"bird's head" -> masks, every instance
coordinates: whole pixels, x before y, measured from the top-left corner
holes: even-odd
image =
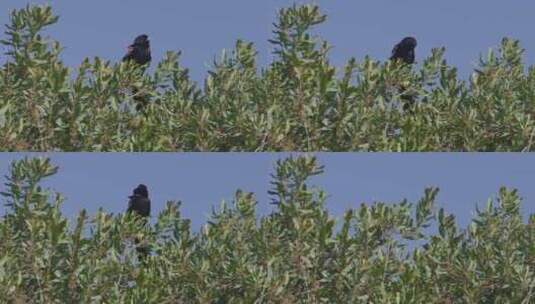
[[[142,35],[137,36],[134,41],[134,45],[145,45],[149,44],[149,40],[147,35],[146,34],[142,34]]]
[[[140,184],[134,189],[133,194],[136,195],[141,196],[147,198],[149,196],[147,187],[143,184]]]
[[[417,45],[417,40],[413,37],[406,37],[401,41],[401,45],[403,45],[407,47],[415,48]]]

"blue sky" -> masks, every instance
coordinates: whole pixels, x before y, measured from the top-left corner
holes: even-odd
[[[290,154],[250,153],[144,153],[48,153],[32,155],[48,155],[60,168],[58,174],[46,180],[44,185],[64,194],[67,198],[62,210],[71,218],[84,207],[92,214],[100,207],[112,213],[124,212],[131,190],[140,183],[148,185],[153,206],[153,215],[160,211],[168,200],[182,200],[184,216],[193,220],[193,228],[199,228],[206,220],[213,206],[218,206],[222,200],[230,201],[238,188],[255,193],[258,200],[258,209],[261,214],[267,214],[271,210],[270,199],[267,193],[275,162]],[[473,154],[469,153],[449,154],[430,153],[426,154],[348,153],[321,153],[316,155],[325,168],[325,174],[314,179],[310,183],[328,191],[327,207],[334,216],[340,217],[346,209],[359,206],[363,202],[383,201],[388,203],[399,202],[405,198],[413,202],[419,200],[426,186],[438,186],[441,190],[438,199],[439,206],[456,215],[464,227],[474,213],[476,205],[483,206],[489,198],[494,197],[501,186],[517,188],[524,200],[523,211],[527,215],[535,212],[535,186],[535,154]],[[11,161],[28,154],[14,153],[0,153],[0,175],[5,176]],[[1,180],[0,191],[3,190],[5,179]],[[2,205],[0,215],[7,210]]]
[[[272,48],[267,41],[272,35],[272,27],[278,8],[290,6],[294,1],[252,1],[248,0],[216,1],[212,0],[182,1],[169,0],[149,1],[134,0],[126,1],[107,1],[103,0],[81,1],[33,1],[29,3],[43,3],[52,2],[56,13],[61,16],[59,23],[51,28],[48,34],[60,41],[65,48],[63,58],[69,66],[76,66],[86,57],[98,56],[115,61],[120,60],[127,46],[137,34],[146,33],[150,35],[153,47],[153,59],[158,62],[166,50],[183,50],[183,64],[191,70],[194,80],[202,79],[213,60],[225,48],[232,48],[237,38],[255,42],[259,52],[259,62],[264,64],[272,60]],[[533,33],[535,2],[522,0],[499,1],[495,0],[451,1],[383,0],[354,1],[331,0],[327,1],[316,1],[329,16],[328,22],[319,28],[318,33],[334,46],[331,55],[332,62],[340,68],[350,57],[362,58],[367,54],[378,59],[388,58],[393,45],[406,35],[413,35],[418,38],[417,56],[420,61],[429,54],[432,47],[447,46],[446,57],[451,64],[458,66],[462,77],[466,78],[477,62],[480,54],[486,54],[489,48],[498,45],[504,36],[520,39],[523,47],[527,49],[526,62],[532,65],[535,61],[535,41]],[[7,23],[9,10],[22,7],[29,2],[18,0],[1,0],[0,5],[0,19],[3,24]],[[302,3],[311,1],[297,1]]]

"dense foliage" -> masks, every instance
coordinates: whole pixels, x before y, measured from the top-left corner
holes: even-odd
[[[456,70],[443,59],[445,48],[434,49],[428,58],[419,58],[419,67],[413,67],[391,62],[380,62],[367,57],[359,61],[351,58],[344,67],[337,69],[329,63],[329,44],[311,34],[312,29],[327,19],[317,7],[308,5],[280,9],[271,41],[275,49],[275,60],[266,67],[256,65],[256,50],[252,43],[237,41],[235,49],[224,53],[213,65],[202,86],[195,84],[179,61],[180,53],[171,52],[149,73],[131,63],[110,63],[97,58],[84,60],[73,72],[60,61],[60,43],[43,38],[41,31],[58,20],[49,7],[31,6],[12,12],[3,43],[8,49],[6,63],[0,68],[0,150],[122,151],[458,151],[534,151],[535,68],[525,67],[522,61],[522,51],[518,41],[504,38],[498,50],[480,58],[479,66],[467,81],[459,79]],[[412,97],[417,105],[403,112],[403,95]],[[135,110],[136,98],[149,102],[150,106],[139,112]]]
[[[521,203],[516,190],[501,189],[495,201],[490,200],[484,209],[478,211],[466,230],[459,228],[453,216],[435,205],[438,189],[426,189],[422,198],[414,205],[404,200],[399,204],[372,203],[347,211],[342,219],[334,219],[325,207],[325,192],[306,183],[310,176],[321,174],[323,170],[312,157],[298,157],[279,161],[273,175],[271,195],[276,209],[268,216],[257,216],[255,209],[256,201],[253,194],[238,190],[232,204],[222,204],[198,233],[191,232],[189,221],[181,216],[178,203],[169,202],[150,227],[139,225],[139,219],[120,214],[114,216],[100,210],[91,220],[83,210],[72,224],[60,212],[61,196],[38,186],[43,178],[58,171],[47,159],[24,159],[13,163],[2,193],[8,212],[0,221],[0,302],[5,303],[524,303],[535,303],[535,214],[526,223],[520,212]],[[151,249],[151,255],[139,260],[133,245],[134,237]]]

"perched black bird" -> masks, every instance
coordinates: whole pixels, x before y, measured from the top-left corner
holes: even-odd
[[[415,60],[415,49],[417,45],[416,39],[412,37],[406,37],[394,46],[390,60],[394,60],[401,61],[408,65],[414,64]],[[401,99],[405,101],[403,108],[406,111],[411,111],[412,105],[415,101],[414,100],[414,96],[407,92],[405,87],[402,84],[399,88],[401,92]]]
[[[127,53],[123,58],[123,62],[126,61],[133,61],[142,66],[144,66],[151,61],[150,42],[147,35],[143,34],[135,38],[134,43],[129,46]],[[134,99],[136,102],[136,109],[138,112],[143,110],[147,106],[149,97],[143,93],[139,92],[138,88],[134,87],[133,86],[132,91],[134,95]]]
[[[139,184],[133,191],[133,195],[128,197],[130,198],[128,205],[128,209],[127,212],[131,213],[133,212],[141,217],[145,218],[150,216],[150,208],[151,202],[148,196],[149,196],[147,187],[143,184]]]
[[[142,224],[147,226],[147,219],[150,215],[150,207],[151,203],[150,201],[147,187],[143,184],[139,184],[133,191],[133,195],[129,196],[130,199],[128,205],[127,213],[133,213],[143,218]],[[145,244],[140,244],[140,239],[136,237],[134,241],[136,245],[136,250],[141,261],[145,261],[145,258],[149,255],[150,251],[149,247]]]
[[[415,49],[417,45],[416,39],[412,37],[406,37],[400,42],[394,46],[390,60],[401,60],[407,64],[413,64],[415,61]]]
[[[147,35],[143,34],[135,38],[134,43],[129,46],[128,49],[127,54],[123,57],[123,61],[127,61],[134,60],[137,64],[141,65],[145,65],[151,61],[150,42]]]

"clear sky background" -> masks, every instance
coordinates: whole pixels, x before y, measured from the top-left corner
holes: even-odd
[[[140,33],[146,33],[151,37],[154,61],[159,61],[166,50],[183,50],[182,63],[190,69],[195,80],[202,80],[207,69],[222,50],[232,48],[238,38],[254,42],[259,50],[259,63],[266,64],[272,60],[272,47],[267,41],[271,36],[278,8],[290,6],[294,1],[268,0],[259,1],[243,0],[223,1],[207,0],[185,1],[168,0],[148,1],[137,0],[121,1],[98,0],[86,1],[40,1],[30,1],[30,3],[52,3],[56,13],[60,15],[60,22],[51,28],[48,34],[61,42],[65,49],[62,57],[68,66],[76,66],[86,57],[96,56],[115,61],[119,61],[133,38]],[[477,63],[480,54],[486,54],[489,48],[497,46],[504,36],[520,39],[523,47],[527,49],[526,62],[532,65],[535,61],[535,38],[533,34],[535,1],[515,0],[503,1],[495,0],[451,1],[397,0],[378,0],[356,1],[331,0],[327,1],[315,1],[329,17],[328,21],[319,28],[318,33],[334,46],[331,55],[332,62],[340,68],[351,56],[361,60],[367,54],[382,60],[388,58],[393,45],[406,35],[414,35],[418,40],[417,57],[419,61],[430,54],[431,47],[447,46],[447,60],[459,68],[461,77],[466,78]],[[29,1],[17,0],[1,0],[0,5],[0,20],[2,24],[8,23],[8,11],[22,7]],[[296,1],[301,3],[310,1]]]
[[[47,179],[44,185],[65,195],[64,213],[72,219],[83,207],[93,214],[100,207],[112,213],[125,212],[128,196],[139,183],[145,183],[149,188],[154,218],[168,200],[181,200],[183,215],[191,220],[196,230],[205,222],[211,212],[213,206],[218,207],[222,200],[230,202],[238,188],[255,193],[260,214],[268,214],[272,208],[267,192],[271,187],[270,182],[276,161],[289,155],[281,153],[274,154],[266,153],[166,153],[130,154],[116,153],[49,153],[45,154],[30,154],[50,156],[53,162],[60,166],[59,174]],[[482,208],[489,198],[494,198],[501,186],[518,188],[523,201],[523,212],[526,216],[535,212],[535,154],[473,154],[469,153],[449,154],[430,153],[426,154],[344,153],[316,154],[321,164],[325,165],[325,174],[314,179],[310,183],[328,191],[327,209],[339,219],[345,210],[358,207],[363,202],[383,201],[389,203],[399,203],[405,198],[414,203],[422,196],[425,187],[436,186],[441,188],[437,202],[448,211],[456,215],[461,225],[465,226],[472,217],[477,204]],[[29,154],[15,153],[0,153],[0,176],[6,175],[11,161]],[[1,180],[0,191],[4,190],[5,179]],[[0,206],[0,214],[6,213],[6,207]]]

